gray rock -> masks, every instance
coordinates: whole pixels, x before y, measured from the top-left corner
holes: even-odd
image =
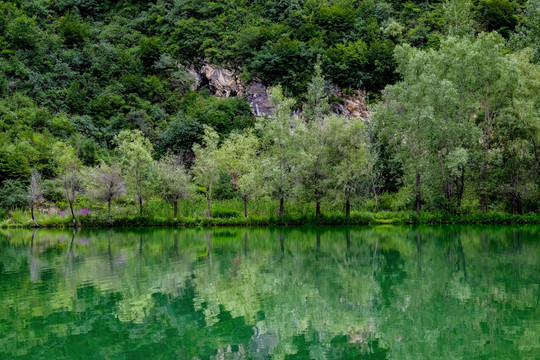
[[[254,82],[249,85],[246,90],[246,97],[252,109],[252,113],[256,116],[271,116],[273,113],[268,94],[267,89],[262,83],[258,82]]]

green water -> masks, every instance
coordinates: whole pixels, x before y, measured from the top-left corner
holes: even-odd
[[[255,229],[177,230],[90,230],[72,231],[28,230],[0,231],[0,359],[434,359],[540,359],[540,226],[498,227],[445,226],[439,227],[382,227]]]

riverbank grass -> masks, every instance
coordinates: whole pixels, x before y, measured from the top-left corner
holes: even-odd
[[[110,216],[105,212],[92,212],[76,217],[79,226],[84,228],[101,227],[201,227],[222,226],[282,226],[305,225],[379,225],[440,224],[527,224],[540,223],[540,214],[536,213],[517,215],[498,212],[459,214],[431,213],[422,213],[418,217],[414,211],[406,211],[394,212],[390,211],[372,212],[353,211],[350,216],[339,214],[325,214],[318,216],[302,214],[286,214],[281,217],[275,216],[250,216],[246,219],[239,213],[230,210],[226,217],[217,212],[218,216],[213,218],[184,216],[175,220],[171,217],[161,216],[144,216],[120,215]],[[47,228],[65,228],[73,226],[72,218],[68,216],[51,215],[47,216],[42,215],[37,217],[40,227]],[[29,228],[35,227],[29,215],[20,213],[0,222],[0,228]]]

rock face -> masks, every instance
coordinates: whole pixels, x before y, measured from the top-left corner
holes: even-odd
[[[194,78],[193,89],[204,87],[208,88],[215,96],[222,97],[245,96],[249,102],[252,112],[256,116],[271,116],[273,112],[269,99],[267,88],[259,81],[255,81],[247,86],[243,83],[238,74],[238,71],[210,64],[206,61],[198,71],[195,67],[189,68],[188,73]],[[331,92],[333,96],[342,99],[343,103],[331,105],[332,111],[336,113],[357,118],[368,118],[369,115],[365,101],[365,92],[356,90],[352,93],[347,93],[336,87]]]
[[[187,69],[187,75],[192,78],[193,81],[190,84],[190,90],[195,90],[199,88],[201,86],[202,80],[200,72],[196,70],[194,66],[191,66],[191,67]]]
[[[353,94],[348,94],[341,92],[335,95],[343,100],[343,104],[333,104],[331,107],[335,113],[356,118],[368,118],[369,116],[365,100],[365,92],[356,90]]]
[[[261,82],[257,81],[253,82],[246,87],[245,85],[237,74],[237,71],[226,68],[205,63],[198,71],[193,66],[188,70],[188,74],[192,76],[194,80],[194,89],[205,87],[216,96],[221,97],[246,96],[247,99],[255,116],[270,116],[272,111],[266,87]]]
[[[271,116],[273,112],[271,106],[268,94],[267,89],[262,83],[258,82],[254,82],[249,85],[246,90],[246,96],[249,103],[255,116]]]
[[[244,85],[234,71],[226,68],[205,64],[200,70],[202,81],[202,83],[206,83],[208,87],[217,97],[243,96],[244,92]]]

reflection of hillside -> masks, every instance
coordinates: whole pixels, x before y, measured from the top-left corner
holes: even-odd
[[[538,299],[540,295],[540,248],[538,227],[419,227],[364,227],[360,228],[324,228],[180,230],[114,230],[70,231],[38,230],[32,238],[32,231],[14,230],[0,232],[0,308],[10,310],[0,312],[0,357],[39,353],[51,358],[55,347],[96,341],[108,356],[135,351],[159,352],[184,357],[236,354],[247,358],[271,354],[277,359],[304,353],[309,357],[336,358],[360,352],[366,356],[386,355],[390,358],[403,358],[412,353],[427,359],[435,352],[443,358],[459,358],[466,354],[533,354],[540,350]],[[159,347],[164,343],[170,344],[165,350]]]

